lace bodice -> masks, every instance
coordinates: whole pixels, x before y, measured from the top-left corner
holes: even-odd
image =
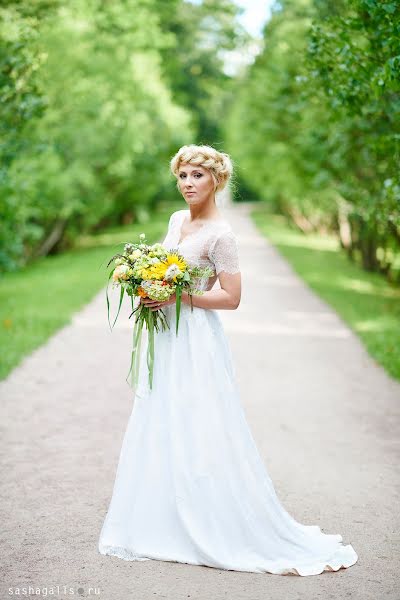
[[[214,270],[215,275],[202,282],[201,289],[210,290],[216,281],[219,274],[223,271],[233,274],[240,271],[238,245],[236,237],[230,225],[225,219],[211,220],[206,222],[197,230],[187,235],[180,241],[182,224],[185,218],[190,216],[190,210],[183,209],[175,212],[170,216],[167,235],[162,243],[169,250],[176,249],[190,264],[204,267],[209,266]]]

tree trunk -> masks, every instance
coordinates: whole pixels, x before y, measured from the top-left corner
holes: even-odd
[[[49,234],[42,243],[38,250],[34,253],[36,257],[47,256],[56,245],[58,244],[62,237],[67,223],[67,219],[58,219],[53,226]]]

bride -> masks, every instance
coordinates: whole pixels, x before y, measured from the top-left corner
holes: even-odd
[[[232,173],[232,163],[228,155],[208,146],[187,145],[181,147],[169,165],[189,209],[171,214],[167,235],[163,243],[169,250],[174,249],[190,263],[214,267],[214,276],[202,282],[203,295],[193,296],[193,313],[187,293],[183,292],[178,336],[175,332],[175,298],[162,302],[140,298],[152,311],[162,308],[171,328],[155,334],[155,356],[153,386],[149,389],[144,348],[134,403],[122,445],[111,502],[101,531],[98,548],[100,553],[128,560],[163,560],[237,571],[307,576],[349,567],[359,559],[352,545],[343,545],[341,534],[324,534],[319,526],[299,524],[281,505],[248,426],[235,381],[231,353],[217,310],[235,310],[240,303],[241,287],[237,241],[229,223],[219,213],[215,203],[215,193],[225,187]],[[218,277],[221,289],[212,289]]]

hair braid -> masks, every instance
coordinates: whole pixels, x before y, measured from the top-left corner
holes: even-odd
[[[233,166],[231,158],[228,154],[221,152],[210,146],[204,145],[198,145],[193,144],[182,146],[170,161],[170,168],[173,175],[178,179],[179,168],[181,164],[188,163],[208,169],[212,174],[215,184],[215,191],[220,191],[225,188],[233,172]]]

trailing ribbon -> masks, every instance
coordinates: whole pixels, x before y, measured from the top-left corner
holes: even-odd
[[[139,303],[139,304],[132,312],[129,318],[136,312],[140,311],[136,317],[133,329],[133,341],[132,345],[130,369],[126,379],[127,381],[131,372],[131,387],[137,387],[139,380],[142,335],[145,322],[148,332],[147,360],[149,383],[150,390],[152,389],[154,368],[155,344],[155,331],[160,331],[158,320],[160,321],[163,330],[169,329],[169,325],[166,319],[165,314],[160,308],[157,314],[149,308]]]

